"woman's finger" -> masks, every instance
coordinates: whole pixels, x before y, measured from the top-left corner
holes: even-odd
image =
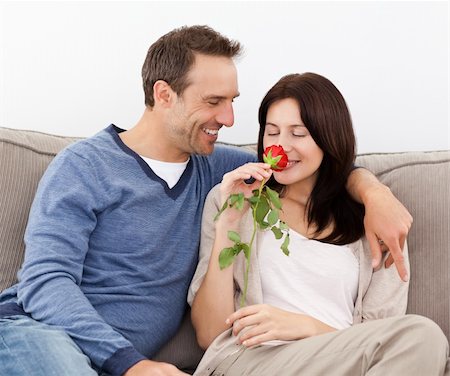
[[[233,335],[237,336],[242,330],[248,327],[260,324],[261,323],[261,319],[256,312],[255,314],[248,315],[240,319],[235,321],[233,324]]]
[[[239,338],[239,342],[243,345],[247,347],[252,347],[261,344],[261,343],[275,339],[271,332],[263,328],[259,328],[255,327],[250,330],[244,334]]]

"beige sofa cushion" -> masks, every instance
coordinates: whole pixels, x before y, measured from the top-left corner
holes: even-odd
[[[58,151],[76,140],[76,138],[60,137],[37,132],[0,128],[0,291],[13,284],[16,280],[16,273],[22,262],[24,249],[23,237],[31,204],[39,181],[43,173]]]
[[[357,160],[357,164],[364,166],[376,174],[379,179],[390,188],[408,209],[414,218],[414,222],[408,237],[409,252],[411,267],[411,277],[407,312],[419,314],[429,317],[438,323],[448,338],[450,338],[450,188],[450,151],[436,151],[432,152],[418,152],[360,155]]]

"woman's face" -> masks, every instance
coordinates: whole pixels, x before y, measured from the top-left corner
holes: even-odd
[[[270,106],[267,113],[266,124],[263,140],[264,148],[273,145],[281,145],[284,149],[289,159],[287,166],[283,171],[273,173],[276,181],[286,186],[295,185],[300,185],[304,188],[311,189],[313,188],[317,178],[318,170],[323,158],[323,152],[317,145],[311,136],[308,130],[303,123],[300,114],[300,109],[296,100],[289,98],[277,101]]]

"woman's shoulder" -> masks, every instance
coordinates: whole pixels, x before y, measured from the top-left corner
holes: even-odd
[[[209,191],[206,198],[206,202],[218,202],[220,197],[220,189],[221,183],[218,183]]]

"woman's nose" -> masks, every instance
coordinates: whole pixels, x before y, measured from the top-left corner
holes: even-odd
[[[282,146],[283,148],[286,152],[292,149],[292,145],[289,139],[289,135],[281,134],[280,134],[277,141],[278,141],[278,145]]]

